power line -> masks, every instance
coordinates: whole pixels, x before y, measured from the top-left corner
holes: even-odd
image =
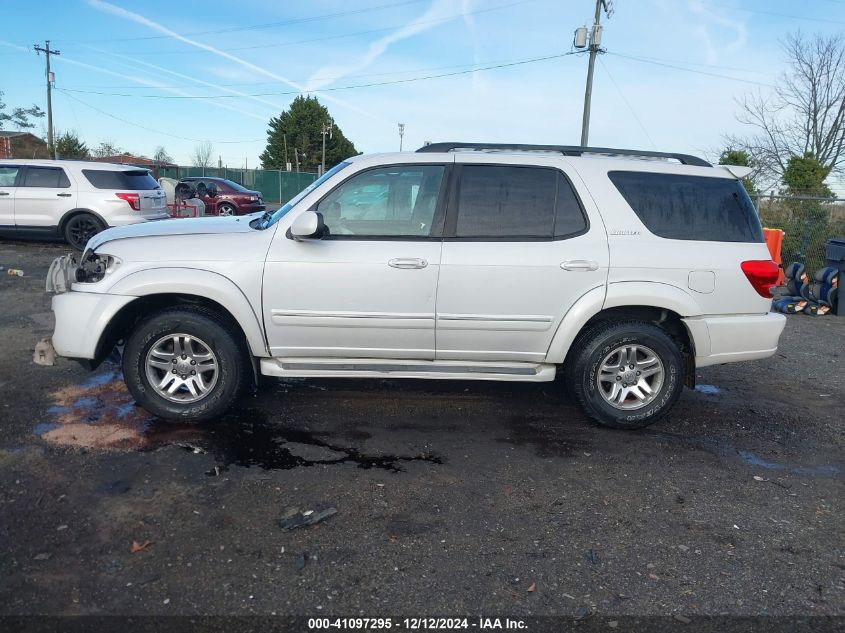
[[[293,25],[340,17],[355,15],[412,4],[417,4],[425,0],[402,0],[397,2],[338,12],[274,22],[193,32],[181,34],[187,37],[205,35],[219,34],[262,29]],[[146,36],[123,38],[77,40],[59,40],[68,43],[89,43],[94,42],[99,43],[113,41],[142,41],[168,38],[167,34],[166,35]]]
[[[711,6],[741,11],[753,14],[764,15],[789,19],[810,21],[824,23],[845,24],[845,21],[826,18],[820,18],[783,13],[765,10],[752,9],[741,7],[716,3],[708,3],[708,6]]]
[[[407,22],[402,24],[359,31],[284,42],[275,42],[268,44],[260,44],[237,47],[227,47],[226,51],[231,52],[271,48],[279,48],[303,44],[385,32],[390,32],[406,26]],[[424,25],[444,23],[471,15],[477,15],[521,5],[540,0],[517,0],[517,1],[444,17],[417,21],[416,25]],[[128,51],[119,49],[111,52],[138,56],[143,55],[177,55],[198,54],[205,51],[199,50]],[[159,37],[170,37],[168,36],[155,36]]]
[[[458,71],[410,78],[335,87],[322,88],[307,92],[320,93],[399,84],[463,75],[478,72],[518,66],[561,58],[580,53],[576,51],[562,53],[532,58]],[[72,92],[76,93],[135,98],[162,99],[195,99],[199,100],[243,98],[271,96],[283,96],[303,94],[303,90],[244,94],[202,95],[147,95],[67,89],[61,89],[66,93]]]
[[[739,82],[772,88],[776,87],[773,84],[735,77],[727,75],[700,70],[686,68],[672,64],[663,62],[659,62],[652,59],[629,55],[607,51],[608,54],[627,59],[641,62],[691,73],[721,78]]]
[[[654,149],[657,150],[657,147],[650,135],[635,111],[610,72],[609,69],[600,57],[598,62],[600,63],[625,104],[642,131]]]
[[[54,89],[62,93],[67,97],[103,115],[126,124],[151,132],[178,139],[195,142],[199,142],[208,141],[208,138],[200,139],[196,138],[186,137],[145,126],[112,114],[94,106],[68,93],[66,89],[59,88]],[[252,139],[236,141],[222,141],[215,138],[213,142],[223,144],[240,144],[260,142],[264,139]]]

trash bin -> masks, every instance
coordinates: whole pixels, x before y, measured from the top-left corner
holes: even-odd
[[[839,316],[845,316],[845,302],[842,297],[843,289],[842,287],[845,282],[845,237],[830,238],[825,244],[826,262],[827,266],[837,267],[839,271],[839,292],[840,296],[836,314]]]

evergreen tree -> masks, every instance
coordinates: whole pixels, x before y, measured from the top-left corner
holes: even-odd
[[[323,125],[333,121],[326,107],[321,105],[316,97],[298,96],[293,101],[288,109],[270,120],[267,134],[268,138],[266,149],[259,157],[265,169],[285,169],[285,137],[287,141],[287,159],[295,170],[298,155],[299,171],[316,171],[322,160],[322,135]],[[352,142],[347,139],[337,124],[333,122],[331,137],[326,136],[326,155],[325,162],[327,170],[345,159],[358,153]]]
[[[86,159],[90,158],[90,153],[89,149],[84,142],[83,143],[75,132],[65,132],[58,135],[56,139],[56,153],[60,159]]]

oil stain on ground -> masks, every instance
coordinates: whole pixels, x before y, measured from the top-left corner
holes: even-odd
[[[330,442],[324,438],[326,434],[292,428],[268,422],[263,412],[256,409],[243,409],[206,424],[196,425],[171,423],[152,416],[134,402],[116,368],[110,366],[105,372],[96,375],[81,384],[63,388],[51,394],[54,404],[48,411],[53,420],[36,424],[33,432],[51,444],[82,448],[118,451],[146,451],[168,446],[177,446],[194,453],[214,455],[216,465],[208,474],[216,474],[232,466],[272,469],[287,469],[320,465],[353,464],[360,468],[372,468],[398,472],[403,470],[402,464],[417,461],[439,464],[443,461],[436,455],[425,453],[406,455],[367,453],[355,447]],[[369,434],[358,432],[355,437],[367,439]]]

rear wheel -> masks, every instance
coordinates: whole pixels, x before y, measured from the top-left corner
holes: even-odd
[[[228,203],[223,203],[218,206],[218,216],[231,216],[236,214],[236,210],[234,206]]]
[[[123,361],[124,378],[130,392],[140,405],[157,416],[189,422],[203,421],[221,415],[232,405],[243,390],[247,374],[248,358],[244,348],[228,323],[221,319],[212,311],[201,308],[186,307],[162,311],[142,322],[127,338]]]
[[[104,224],[95,216],[89,213],[79,213],[69,219],[64,226],[64,236],[69,245],[78,250],[83,251],[89,239],[106,228]]]
[[[665,331],[652,324],[636,321],[600,324],[581,335],[574,345],[565,372],[567,382],[579,403],[592,418],[603,425],[620,429],[636,429],[649,425],[667,413],[678,399],[683,388],[683,366],[679,346]]]

